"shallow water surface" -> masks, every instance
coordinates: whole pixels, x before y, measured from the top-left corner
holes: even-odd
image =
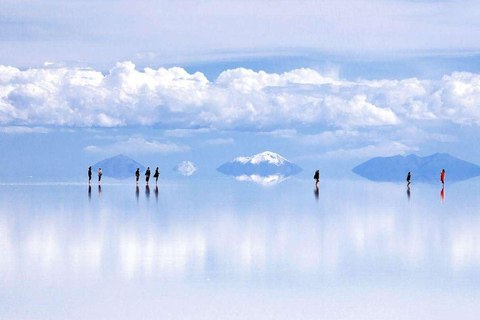
[[[0,185],[0,319],[476,319],[480,313],[480,196],[480,180],[476,179],[447,186],[444,190],[438,185],[413,185],[408,195],[405,185],[359,181],[322,181],[317,195],[312,182],[293,179],[268,187],[232,179],[216,179],[190,182],[163,182],[157,189],[153,186],[115,185],[91,186],[70,184]]]

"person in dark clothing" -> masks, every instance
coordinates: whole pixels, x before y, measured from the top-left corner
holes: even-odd
[[[101,180],[101,178],[103,174],[102,175],[102,170],[103,169],[99,168],[98,173],[98,183],[100,186]]]
[[[88,182],[90,186],[92,175],[92,170],[91,166],[89,166],[88,171]]]
[[[147,169],[145,173],[146,181],[147,186],[149,183],[150,176],[151,174],[150,169],[148,166]]]
[[[315,186],[317,188],[318,188],[319,180],[319,170],[316,170],[315,174],[314,175],[314,180],[316,181]]]
[[[406,180],[407,182],[407,187],[409,187],[411,183],[411,172],[408,172]]]
[[[155,172],[153,176],[156,180],[156,185],[158,184],[159,174],[159,167],[157,167]]]
[[[136,184],[138,185],[140,175],[140,171],[138,167],[135,173],[136,179]]]

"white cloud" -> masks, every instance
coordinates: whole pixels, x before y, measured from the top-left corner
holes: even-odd
[[[234,139],[232,138],[219,138],[215,139],[209,139],[205,141],[205,144],[212,145],[221,145],[232,144],[234,143]]]
[[[133,137],[123,141],[119,141],[109,145],[105,146],[98,146],[92,145],[85,147],[84,151],[95,153],[111,154],[124,153],[135,153],[142,154],[160,153],[164,154],[169,153],[185,152],[190,150],[190,147],[185,145],[180,145],[170,142],[162,143],[155,141],[148,141],[141,137]]]
[[[263,132],[259,132],[257,133],[261,135],[265,135],[272,136],[278,138],[282,138],[289,139],[294,137],[297,135],[297,131],[294,129],[280,129],[276,130]]]
[[[165,130],[164,135],[164,136],[171,137],[179,137],[177,138],[191,137],[197,134],[203,133],[207,133],[211,132],[211,130],[207,128],[201,128],[199,129],[173,129]]]
[[[333,151],[329,151],[324,154],[323,157],[328,158],[336,158],[340,159],[351,158],[367,158],[380,156],[381,157],[385,157],[397,155],[403,155],[408,152],[412,152],[420,150],[416,147],[411,147],[401,143],[397,142],[387,142],[382,144],[374,145],[369,145],[364,147],[353,149],[340,149]]]
[[[29,69],[24,71],[11,67],[0,66],[0,125],[11,126],[113,127],[146,125],[170,126],[178,129],[166,131],[165,136],[182,137],[215,129],[236,130],[246,129],[257,131],[294,129],[306,126],[339,129],[371,128],[381,126],[399,126],[415,121],[419,126],[437,121],[446,121],[463,125],[468,124],[480,125],[480,75],[456,72],[437,80],[420,80],[415,78],[400,80],[370,80],[346,81],[323,75],[311,69],[298,69],[280,74],[260,72],[239,68],[222,72],[215,81],[210,81],[200,72],[190,74],[181,68],[136,70],[132,62],[123,62],[118,64],[105,75],[92,69],[72,67]],[[193,127],[210,128],[192,130]]]
[[[51,130],[47,128],[41,127],[36,127],[16,126],[7,126],[5,127],[0,127],[0,132],[8,134],[15,134],[36,133],[47,133],[51,132]]]

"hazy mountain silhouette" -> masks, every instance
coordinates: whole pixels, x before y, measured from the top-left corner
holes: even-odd
[[[353,168],[353,172],[372,181],[384,181],[388,182],[405,181],[408,172],[412,171],[412,181],[427,182],[435,182],[439,181],[441,169],[446,169],[446,181],[459,181],[469,179],[480,175],[480,166],[457,158],[452,156],[447,153],[437,153],[430,156],[420,157],[413,154],[405,157],[400,155],[389,157],[377,157],[369,160]]]
[[[137,168],[140,168],[142,174],[145,169],[143,165],[128,157],[121,154],[111,158],[105,159],[99,162],[92,166],[92,170],[94,174],[97,172],[99,167],[101,167],[103,175],[114,178],[118,179],[122,179],[133,178],[135,172]]]
[[[195,164],[190,161],[183,161],[179,163],[173,168],[173,172],[174,171],[183,175],[184,176],[190,176],[192,175],[198,170]]]
[[[268,151],[266,151],[250,157],[239,157],[230,162],[221,165],[217,170],[222,173],[238,177],[239,176],[248,175],[246,176],[255,175],[264,176],[277,175],[281,175],[285,177],[296,174],[303,170],[299,167],[278,154]]]

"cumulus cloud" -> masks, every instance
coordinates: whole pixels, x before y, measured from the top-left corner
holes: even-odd
[[[124,153],[134,153],[143,154],[160,153],[165,154],[170,153],[185,152],[190,150],[190,146],[176,144],[171,142],[162,143],[155,141],[148,141],[141,137],[132,137],[126,140],[119,141],[109,145],[103,146],[98,146],[92,145],[85,147],[84,151],[95,153],[109,154]]]
[[[106,74],[89,68],[71,67],[47,67],[22,71],[14,67],[0,66],[0,126],[46,126],[50,125],[76,127],[162,126],[180,129],[203,128],[233,130],[243,129],[265,131],[278,129],[291,130],[304,126],[320,126],[346,130],[384,126],[398,126],[414,121],[418,123],[440,121],[447,121],[459,124],[480,125],[480,75],[464,72],[456,72],[436,80],[420,80],[415,78],[399,80],[367,80],[347,81],[324,75],[312,69],[296,69],[282,74],[259,72],[242,68],[224,71],[212,82],[199,72],[191,74],[179,67],[137,70],[132,62],[120,62]],[[194,133],[169,130],[166,134],[171,136],[188,135]]]

